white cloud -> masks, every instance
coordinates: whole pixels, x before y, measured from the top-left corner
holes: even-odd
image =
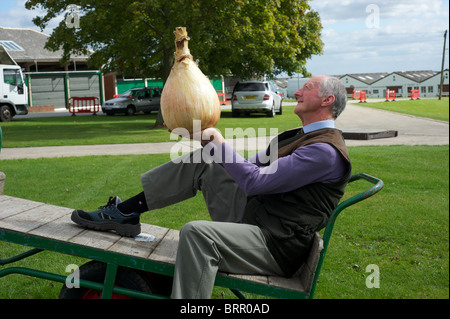
[[[324,54],[320,56],[314,56],[307,64],[308,70],[314,74],[335,74],[377,72],[391,72],[401,70],[424,70],[429,69],[436,70],[440,69],[444,30],[449,28],[449,7],[448,0],[340,0],[313,0],[311,4],[313,9],[319,12],[323,24],[322,37],[324,44]],[[26,10],[24,5],[27,0],[0,0],[0,26],[30,28],[40,31],[32,22],[33,17],[45,14],[41,9]],[[43,32],[49,35],[64,17],[60,16],[52,20]],[[375,25],[374,16],[375,12],[366,9],[375,7],[379,10],[379,20]],[[446,68],[448,68],[448,59],[446,59]]]
[[[0,11],[0,26],[16,28],[28,28],[36,30],[41,31],[32,21],[33,18],[37,16],[43,16],[46,12],[40,9],[30,10],[25,9],[25,4],[26,0],[17,0],[9,2],[14,2],[12,7],[9,9]],[[51,20],[43,31],[44,33],[49,34],[53,31],[51,30],[56,27],[63,18],[63,16],[57,17]]]
[[[376,72],[391,72],[401,70],[440,69],[444,30],[448,28],[448,2],[444,3],[440,0],[405,0],[399,1],[375,0],[348,0],[344,2],[321,0],[313,0],[312,6],[319,14],[323,23],[322,39],[324,43],[324,55],[317,57],[313,57],[307,66],[309,71],[314,74],[323,73],[334,74]],[[374,15],[379,13],[378,20],[374,22]],[[366,8],[372,9],[366,12]]]

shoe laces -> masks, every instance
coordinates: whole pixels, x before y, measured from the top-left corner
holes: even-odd
[[[101,210],[108,208],[115,207],[116,205],[116,197],[109,197],[108,202],[107,204],[99,207],[98,209]]]

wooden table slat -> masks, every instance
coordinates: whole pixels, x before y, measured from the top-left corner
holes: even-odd
[[[279,287],[296,291],[305,291],[299,276],[294,276],[290,278],[274,276],[269,276],[268,279],[268,284],[272,286]]]
[[[40,205],[25,211],[7,217],[0,220],[0,227],[6,227],[14,229],[16,231],[27,233],[32,230],[47,223],[59,218],[70,211],[70,209],[44,204],[45,205]]]
[[[3,195],[0,195],[0,220],[1,220],[10,216],[15,215],[36,207],[41,206],[46,204],[33,201],[16,198]]]
[[[122,238],[115,233],[109,232],[103,232],[92,230],[86,229],[71,239],[70,242],[76,244],[104,250],[107,250]]]
[[[86,229],[81,227],[80,227],[71,221],[71,209],[68,212],[59,218],[52,221],[32,230],[29,233],[37,236],[49,238],[61,241],[68,241],[72,238],[78,235]]]
[[[261,283],[263,284],[267,284],[269,283],[268,276],[258,275],[250,275],[232,274],[228,274],[228,276],[239,279],[244,280]]]
[[[144,258],[148,258],[149,256],[155,249],[160,243],[169,230],[168,228],[165,228],[147,224],[141,224],[141,232],[153,235],[155,237],[154,241],[148,242],[141,242],[137,241],[133,238],[123,237],[108,249],[112,251],[127,255],[129,255]]]
[[[156,248],[149,257],[149,259],[166,263],[175,264],[177,250],[179,238],[179,231],[171,229],[167,233],[165,237],[164,237]]]

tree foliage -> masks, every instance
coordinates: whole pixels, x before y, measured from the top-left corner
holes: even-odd
[[[64,59],[68,60],[71,54],[86,53],[87,47],[95,52],[90,55],[89,63],[105,72],[116,71],[124,75],[161,78],[166,79],[173,64],[174,40],[173,30],[178,26],[186,26],[191,39],[189,47],[201,70],[208,76],[216,76],[230,73],[237,77],[246,78],[263,75],[274,76],[282,72],[307,74],[305,67],[306,62],[312,55],[321,53],[323,44],[320,38],[322,28],[318,13],[311,9],[307,0],[243,0],[227,1],[205,0],[56,0],[28,0],[25,5],[27,9],[42,8],[46,12],[44,16],[37,16],[32,21],[43,30],[52,18],[68,14],[67,7],[72,4],[77,5],[80,13],[80,28],[68,28],[64,19],[54,30],[46,45],[49,50],[64,49]]]

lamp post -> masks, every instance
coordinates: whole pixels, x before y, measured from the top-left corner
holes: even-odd
[[[443,55],[442,56],[441,72],[440,85],[439,96],[439,100],[441,100],[443,87],[443,72],[444,66],[445,54],[446,40],[447,30],[445,30],[444,37]]]

